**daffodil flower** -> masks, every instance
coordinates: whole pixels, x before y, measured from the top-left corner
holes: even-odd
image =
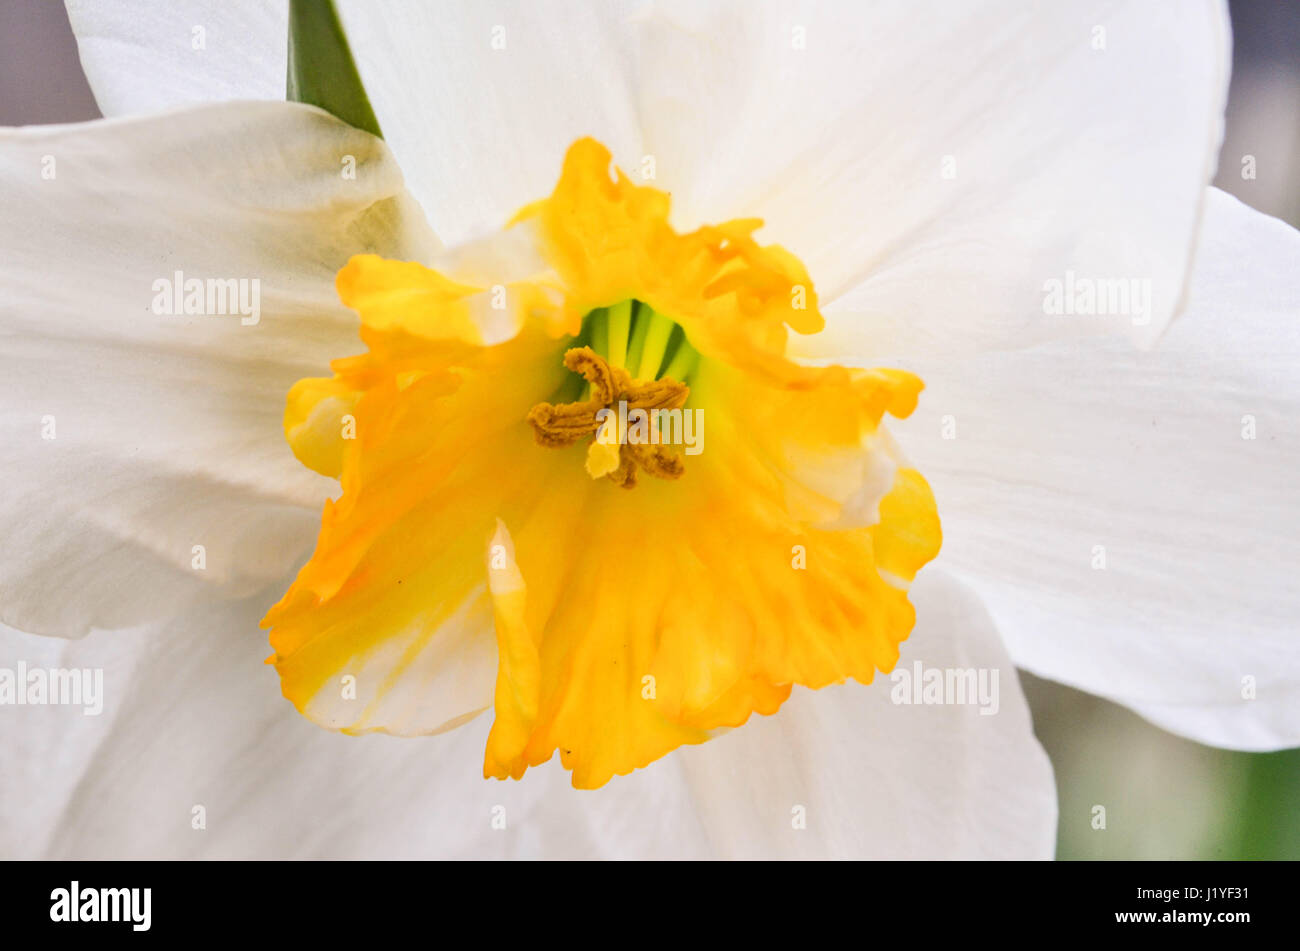
[[[119,7],[68,0],[84,63],[106,122],[4,132],[3,378],[8,445],[0,583],[4,663],[105,669],[104,715],[0,717],[6,747],[3,844],[6,854],[399,855],[413,854],[1046,856],[1053,850],[1055,792],[1011,663],[1120,701],[1170,730],[1227,747],[1278,748],[1300,737],[1294,618],[1297,304],[1297,233],[1205,186],[1217,158],[1228,72],[1226,15],[1219,4],[1086,6],[690,4],[338,5],[382,139],[284,98],[286,11],[260,2]],[[926,669],[996,685],[980,704],[927,693]],[[261,617],[284,695],[307,717],[287,716],[252,632]],[[448,734],[428,741],[342,738],[305,721],[349,733]]]

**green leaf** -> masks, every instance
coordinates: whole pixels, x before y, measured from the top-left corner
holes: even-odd
[[[320,107],[353,126],[382,138],[382,133],[358,72],[334,4],[333,0],[290,0],[288,47],[287,99]]]
[[[1244,788],[1233,804],[1237,820],[1237,843],[1223,858],[1258,860],[1294,860],[1300,857],[1300,810],[1295,809],[1295,790],[1300,787],[1300,748],[1270,753],[1236,754],[1243,763]]]

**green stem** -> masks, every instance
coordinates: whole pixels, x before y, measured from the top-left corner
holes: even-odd
[[[616,366],[623,367],[626,361],[631,323],[632,300],[626,300],[609,308],[608,331],[609,349],[608,358],[610,363]]]
[[[609,321],[607,312],[604,308],[600,308],[590,314],[591,326],[591,349],[601,357],[607,357],[609,351],[610,335]]]
[[[323,109],[352,126],[382,138],[382,132],[359,75],[333,0],[290,0],[289,9],[286,97],[289,101],[306,103]]]
[[[656,311],[651,310],[643,349],[639,363],[639,369],[634,375],[637,379],[650,380],[657,378],[675,322]]]
[[[634,367],[638,366],[644,349],[647,333],[649,329],[651,311],[648,306],[638,301],[635,306],[632,322],[631,334],[626,356],[625,366],[629,371]]]

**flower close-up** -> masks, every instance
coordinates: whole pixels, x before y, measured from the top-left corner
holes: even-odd
[[[1300,653],[1295,642],[1300,554],[1300,233],[1212,185],[1217,170],[1246,167],[1223,143],[1234,42],[1222,2],[538,2],[66,0],[67,27],[100,118],[0,129],[0,412],[8,451],[0,500],[0,854],[12,858],[1052,858],[1072,827],[1101,831],[1116,794],[1101,777],[1080,787],[1049,737],[1070,688],[1121,710],[1166,742],[1258,754],[1300,746]]]
[[[881,417],[909,415],[922,384],[905,371],[802,366],[785,358],[788,331],[817,332],[823,324],[808,275],[787,250],[754,241],[755,220],[737,220],[679,235],[668,225],[668,195],[610,175],[608,150],[588,138],[572,146],[552,197],[524,210],[506,236],[466,250],[450,274],[370,256],[355,256],[338,276],[339,297],[359,314],[368,354],[334,361],[334,377],[302,380],[290,391],[285,430],[299,460],[342,484],[341,497],[327,507],[315,552],[285,597],[266,617],[285,694],[311,719],[338,730],[437,733],[476,711],[446,705],[435,662],[441,639],[464,637],[497,654],[494,714],[483,773],[517,778],[558,751],[576,786],[595,787],[714,731],[778,709],[795,684],[816,688],[891,670],[914,619],[905,588],[939,549],[939,527],[930,490],[916,470],[897,462]],[[346,675],[356,677],[355,697],[336,688]]]

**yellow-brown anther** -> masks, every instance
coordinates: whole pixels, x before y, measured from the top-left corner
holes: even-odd
[[[569,349],[564,355],[564,366],[586,378],[591,387],[591,396],[586,400],[556,405],[546,402],[537,403],[526,415],[539,445],[550,448],[566,448],[590,436],[594,440],[603,423],[596,415],[605,408],[617,416],[620,402],[626,403],[627,412],[640,409],[651,415],[656,410],[682,409],[689,395],[689,386],[667,378],[649,381],[636,380],[622,367],[614,366],[586,346]],[[620,443],[618,466],[605,476],[621,487],[634,488],[638,467],[656,478],[675,479],[683,474],[684,466],[680,456],[661,444],[632,444],[624,440]]]

